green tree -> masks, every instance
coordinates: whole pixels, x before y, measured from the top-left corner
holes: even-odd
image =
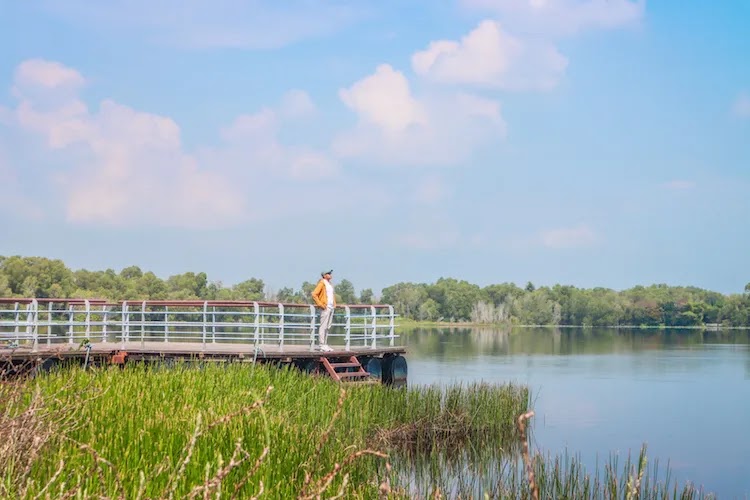
[[[526,294],[514,302],[514,314],[520,323],[530,325],[558,325],[561,318],[560,304],[550,299],[544,289],[540,289]]]
[[[413,319],[418,319],[419,307],[428,297],[425,285],[412,283],[398,283],[382,290],[382,302],[393,305],[398,312],[405,317]]]
[[[505,304],[510,305],[517,298],[524,294],[524,290],[513,283],[503,283],[499,284],[489,285],[482,289],[482,293],[486,298],[490,302],[497,306]]]
[[[429,321],[434,321],[439,319],[439,307],[437,303],[433,299],[429,298],[419,306],[418,315],[418,320]]]
[[[459,281],[453,278],[440,278],[435,284],[427,287],[428,296],[436,301],[439,306],[441,316],[454,321],[466,321],[470,319],[474,305],[480,300],[482,295],[479,287],[464,280]]]
[[[252,278],[241,282],[232,287],[232,294],[236,300],[263,300],[264,296],[264,290],[265,286],[263,281],[260,279]]]
[[[198,273],[188,272],[182,274],[171,276],[167,280],[166,284],[168,288],[170,297],[177,299],[202,299],[206,298],[208,291],[208,282],[206,273],[202,272]]]
[[[26,257],[14,256],[3,259],[1,269],[7,280],[7,286],[13,294],[39,298],[56,297],[70,297],[75,289],[73,274],[61,260],[53,260],[41,257]]]
[[[374,303],[375,300],[373,290],[369,288],[365,289],[363,289],[360,293],[359,303],[364,304],[370,304]]]
[[[0,274],[0,298],[12,297],[12,293],[7,278],[4,274]],[[1,262],[0,265],[1,267]]]
[[[302,283],[301,288],[302,302],[310,304],[312,303],[312,294],[317,284],[306,281]]]
[[[276,300],[282,303],[296,303],[299,298],[293,288],[289,287],[283,287],[276,293]]]
[[[142,277],[143,273],[139,266],[130,266],[125,268],[120,272],[120,276],[126,280],[137,279]]]
[[[334,287],[338,302],[339,300],[341,304],[356,304],[357,300],[355,290],[353,285],[348,279],[343,279],[338,283]]]
[[[147,272],[137,279],[137,283],[136,288],[137,298],[141,299],[154,300],[165,299],[167,295],[167,287],[165,283],[152,272]]]

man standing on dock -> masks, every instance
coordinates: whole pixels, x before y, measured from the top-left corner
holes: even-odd
[[[332,324],[336,303],[333,285],[330,283],[333,270],[321,272],[321,278],[312,294],[313,301],[320,310],[319,343],[320,350],[328,352],[333,350],[327,343],[328,332]]]

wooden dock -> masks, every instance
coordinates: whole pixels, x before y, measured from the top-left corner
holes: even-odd
[[[333,326],[329,334],[330,351],[321,350],[316,338],[318,317],[314,308],[306,304],[280,304],[260,302],[190,301],[125,301],[112,303],[105,301],[70,299],[0,299],[0,374],[28,370],[47,370],[62,363],[77,363],[88,366],[137,362],[170,364],[195,361],[292,364],[308,372],[327,373],[336,381],[370,381],[374,379],[399,385],[406,382],[405,348],[396,344],[394,307],[386,305],[347,305],[337,308]]]
[[[375,348],[365,347],[355,347],[347,349],[341,346],[332,346],[333,351],[325,352],[296,345],[289,346],[267,345],[254,346],[249,344],[228,343],[204,345],[200,343],[188,342],[94,342],[82,345],[56,344],[49,345],[44,344],[35,349],[31,345],[15,346],[11,345],[0,349],[0,359],[19,361],[34,360],[41,360],[49,358],[69,359],[91,357],[104,358],[125,352],[129,360],[159,360],[168,357],[176,360],[213,359],[232,361],[241,361],[270,360],[289,362],[296,359],[319,358],[323,357],[330,358],[357,356],[381,357],[385,355],[402,355],[406,353],[406,348],[397,346],[387,346]]]

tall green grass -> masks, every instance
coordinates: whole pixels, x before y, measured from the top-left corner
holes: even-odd
[[[452,498],[530,498],[529,485],[521,462],[516,417],[527,410],[529,395],[526,387],[479,385],[394,389],[382,386],[342,387],[323,377],[313,377],[288,369],[241,364],[219,365],[200,366],[103,368],[86,371],[67,367],[20,383],[0,385],[0,498],[186,498],[222,496],[228,498],[327,498],[339,495],[348,498],[408,498],[441,495]],[[584,471],[578,458],[534,457],[534,467],[541,498],[701,498],[699,492],[668,482],[658,482],[658,471],[645,468],[645,454],[635,465],[627,463],[620,467],[614,462],[592,476]]]
[[[196,492],[203,496],[202,486],[214,487],[226,496],[251,497],[262,491],[271,498],[286,498],[319,492],[369,496],[390,482],[386,453],[392,450],[412,450],[428,448],[448,439],[459,443],[513,440],[513,416],[527,407],[527,389],[515,386],[493,387],[485,386],[454,388],[446,392],[436,388],[396,390],[381,386],[348,387],[343,397],[339,386],[328,379],[310,377],[292,370],[243,365],[208,365],[200,367],[148,368],[141,366],[95,370],[62,369],[26,382],[24,401],[36,390],[44,396],[50,416],[65,414],[64,427],[58,428],[24,479],[23,494],[33,497],[43,489],[55,498],[75,487],[85,495],[124,496],[128,498],[184,497]]]

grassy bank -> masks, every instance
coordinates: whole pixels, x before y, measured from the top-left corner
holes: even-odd
[[[531,492],[520,450],[516,418],[526,410],[529,397],[526,387],[476,385],[467,387],[391,389],[379,386],[341,388],[326,378],[315,378],[289,370],[244,365],[208,366],[197,368],[150,369],[136,366],[88,371],[65,369],[22,382],[0,385],[0,498],[213,498],[219,493],[226,498],[329,498],[338,495],[348,498],[403,498],[438,496],[455,497],[530,498]],[[619,498],[700,498],[693,490],[656,482],[657,473],[645,469],[643,459],[636,466],[607,467],[600,476],[587,474],[576,459],[533,457],[536,482],[543,498],[598,498],[604,495]]]
[[[525,409],[528,396],[526,388],[481,386],[457,388],[444,392],[436,388],[393,390],[381,386],[351,387],[344,394],[336,384],[288,370],[234,365],[170,370],[136,367],[85,372],[79,369],[64,369],[15,386],[4,386],[0,411],[5,421],[0,423],[1,441],[17,443],[0,450],[3,455],[0,495],[33,497],[40,493],[56,498],[71,492],[88,496],[139,498],[203,496],[206,491],[221,491],[223,496],[252,497],[262,493],[270,498],[345,494],[369,497],[390,486],[388,451],[399,449],[402,453],[430,449],[448,442],[457,447],[512,441],[515,437],[514,416]]]

